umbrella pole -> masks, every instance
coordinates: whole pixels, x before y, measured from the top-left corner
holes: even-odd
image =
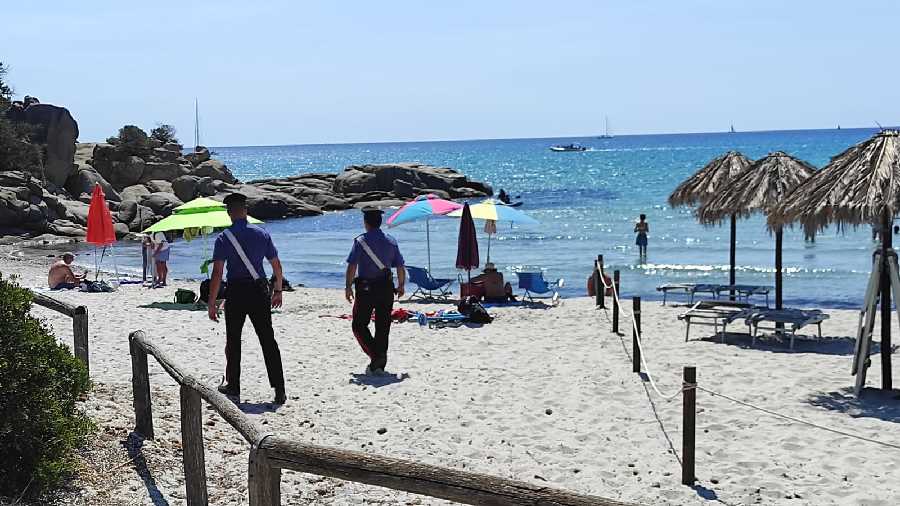
[[[730,223],[730,260],[729,283],[732,287],[736,284],[736,215],[732,213]],[[735,301],[735,292],[733,288],[730,291],[730,300]]]
[[[426,232],[427,246],[428,268],[429,274],[431,274],[431,264],[430,241],[430,220],[426,219]]]
[[[776,289],[775,300],[776,310],[779,310],[783,308],[783,289],[782,266],[782,255],[783,233],[783,229],[780,225],[776,230],[775,259],[775,279]]]
[[[882,364],[882,390],[892,390],[891,341],[891,286],[888,256],[888,252],[892,247],[892,218],[885,212],[882,218],[882,229],[881,233],[882,251],[881,258],[883,265],[880,283],[881,293],[881,341],[880,345]]]
[[[490,251],[492,234],[488,234],[488,243],[487,254],[487,258],[486,262],[489,263],[490,261]]]

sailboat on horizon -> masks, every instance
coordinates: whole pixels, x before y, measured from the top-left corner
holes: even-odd
[[[609,131],[609,127],[608,116],[605,116],[605,132],[604,134],[597,137],[597,138],[602,139],[609,139],[613,138],[613,134],[612,136]]]
[[[736,133],[733,123],[730,125],[730,129],[729,133]]]

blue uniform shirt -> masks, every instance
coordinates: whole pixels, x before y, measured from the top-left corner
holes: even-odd
[[[398,244],[394,238],[386,234],[380,229],[375,229],[361,235],[369,247],[387,268],[395,268],[404,266],[404,260],[399,250]],[[347,259],[347,264],[357,264],[357,276],[366,279],[375,279],[379,277],[381,272],[363,248],[359,245],[358,241],[354,240],[353,246]]]
[[[263,258],[270,260],[278,257],[277,250],[269,234],[263,229],[255,225],[248,224],[247,220],[234,220],[232,225],[229,229],[238,241],[248,258],[260,277],[267,278],[263,265]],[[253,278],[227,237],[221,232],[214,243],[213,261],[225,261],[227,268],[227,282],[242,281],[252,281]]]

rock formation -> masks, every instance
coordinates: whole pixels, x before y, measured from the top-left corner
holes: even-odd
[[[473,198],[493,194],[490,186],[469,179],[453,169],[410,163],[349,166],[340,174],[315,173],[241,183],[223,162],[213,159],[204,146],[184,155],[182,145],[144,137],[140,141],[74,144],[77,126],[65,109],[43,104],[32,104],[19,110],[20,120],[35,121],[47,126],[47,152],[53,151],[56,158],[52,170],[48,163],[45,184],[35,175],[22,172],[0,172],[0,235],[32,236],[44,234],[84,237],[91,191],[98,183],[104,190],[119,237],[141,231],[168,215],[182,203],[201,196],[221,200],[229,193],[240,192],[247,195],[250,214],[264,220],[317,215],[329,211],[376,206],[398,206],[418,195],[432,193],[444,198]],[[130,127],[139,138],[142,133],[135,127]],[[68,156],[67,164],[59,161]]]
[[[37,127],[37,141],[45,147],[44,162],[44,174],[34,174],[39,177],[45,177],[47,181],[59,187],[64,185],[73,172],[73,157],[75,153],[75,143],[79,134],[77,123],[66,108],[42,103],[31,97],[27,106],[17,104],[7,110],[6,115],[10,120],[23,122]]]

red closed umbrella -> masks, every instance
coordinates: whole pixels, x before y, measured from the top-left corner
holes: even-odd
[[[101,186],[98,183],[93,190],[88,212],[86,242],[99,246],[106,246],[116,242],[116,237],[111,215]]]
[[[471,270],[479,266],[479,254],[475,226],[468,203],[466,203],[463,208],[458,241],[458,249],[456,263],[457,269],[466,270],[469,274],[469,279],[471,279]]]

